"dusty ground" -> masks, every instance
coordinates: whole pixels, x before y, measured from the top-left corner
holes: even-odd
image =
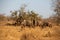
[[[40,27],[30,28],[26,27],[22,28],[21,26],[0,26],[0,40],[60,40],[60,27],[56,26],[55,26],[51,28],[47,28],[49,27],[42,29]]]

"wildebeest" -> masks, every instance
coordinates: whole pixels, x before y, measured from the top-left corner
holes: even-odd
[[[43,22],[41,25],[42,28],[49,27],[51,28],[52,26],[53,25],[48,22]]]

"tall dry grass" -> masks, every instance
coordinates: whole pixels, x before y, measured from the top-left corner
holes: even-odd
[[[25,27],[21,28],[21,26],[15,26],[17,27],[13,26],[0,26],[0,40],[60,40],[60,28],[59,30],[60,27],[56,27],[58,26],[50,28],[49,27],[42,29],[39,27],[31,28]]]

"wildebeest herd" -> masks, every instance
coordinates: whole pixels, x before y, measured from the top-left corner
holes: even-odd
[[[34,21],[25,20],[21,21],[23,20],[19,21],[19,20],[13,24],[10,24],[14,26],[19,26],[28,27],[32,27],[33,28],[38,26],[42,28],[48,27],[52,28],[52,24],[51,24],[48,22],[43,22],[32,20]]]
[[[33,28],[38,26],[42,28],[49,27],[51,28],[52,26],[52,24],[48,22],[44,21],[40,22],[42,21],[32,20],[33,21],[29,20],[24,20],[23,18],[23,20],[20,18],[18,18],[15,23],[11,24],[7,24],[10,25],[18,26],[29,27],[33,27]]]

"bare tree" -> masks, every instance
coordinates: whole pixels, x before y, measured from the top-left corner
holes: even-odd
[[[55,22],[58,24],[60,24],[60,0],[54,0],[54,12],[56,13],[54,17],[55,18]]]

